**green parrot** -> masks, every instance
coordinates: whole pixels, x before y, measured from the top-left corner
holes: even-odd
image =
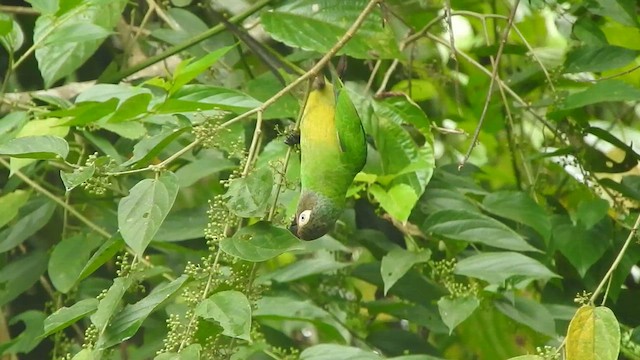
[[[301,193],[294,222],[290,230],[302,240],[314,240],[328,233],[345,208],[346,194],[355,176],[365,165],[367,154],[367,146],[363,128],[354,106],[345,90],[341,89],[336,93],[332,85],[319,75],[315,80],[304,110],[300,126],[301,176]]]

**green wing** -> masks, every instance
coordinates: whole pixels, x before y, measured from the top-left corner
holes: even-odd
[[[367,148],[365,134],[359,117],[354,105],[348,95],[346,89],[342,88],[338,90],[336,104],[335,123],[339,142],[341,150],[341,159],[343,164],[354,176],[362,169],[365,164],[367,155]]]

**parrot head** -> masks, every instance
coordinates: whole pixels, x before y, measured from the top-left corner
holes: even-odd
[[[303,240],[314,240],[328,233],[333,227],[341,212],[341,207],[326,197],[313,191],[304,191],[301,196],[296,213],[296,216],[291,226],[290,230],[299,238]]]

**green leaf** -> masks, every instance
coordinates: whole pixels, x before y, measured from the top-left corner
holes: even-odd
[[[288,230],[274,226],[268,222],[264,221],[260,221],[256,223],[240,229],[230,238],[225,238],[220,242],[220,246],[223,251],[228,254],[252,262],[259,262],[268,260],[290,250],[300,247],[300,241]]]
[[[0,33],[0,46],[6,49],[9,54],[14,53],[21,48],[24,42],[24,34],[18,22],[15,21],[12,17],[7,14],[0,14],[0,25],[3,29]]]
[[[84,183],[94,175],[95,171],[95,165],[86,166],[76,169],[71,173],[60,170],[60,176],[67,192],[71,191],[76,187]]]
[[[122,164],[122,166],[129,166],[135,164],[138,166],[142,166],[147,164],[172,142],[189,129],[187,126],[179,129],[167,129],[156,135],[142,139],[135,145],[134,145],[132,157]]]
[[[225,195],[227,202],[227,207],[236,215],[242,217],[258,217],[263,216],[270,203],[271,194],[274,183],[274,177],[270,167],[263,167],[254,170],[245,177],[238,178],[231,182],[229,189]]]
[[[7,264],[0,268],[0,307],[15,299],[34,284],[46,270],[47,262],[47,254],[42,251],[34,251]]]
[[[552,272],[542,264],[536,260],[521,254],[513,252],[498,252],[492,253],[488,252],[468,257],[456,263],[455,274],[481,279],[493,284],[502,284],[507,280],[513,277],[545,280],[560,276]]]
[[[272,271],[260,276],[256,280],[257,283],[265,283],[269,281],[274,281],[282,283],[299,280],[309,276],[321,274],[333,274],[337,271],[351,265],[352,264],[336,261],[333,255],[329,255],[327,251],[320,251],[318,257],[309,259],[302,259],[283,267],[278,268]],[[315,242],[307,242],[310,244]]]
[[[417,195],[412,187],[406,184],[400,183],[392,187],[386,192],[381,186],[374,184],[369,187],[369,191],[380,204],[383,209],[389,213],[392,217],[401,222],[406,222],[408,219],[414,206],[418,199]]]
[[[53,159],[58,156],[64,159],[68,155],[69,149],[68,143],[62,138],[55,136],[50,136],[30,136],[13,139],[4,144],[0,144],[0,155],[5,155],[19,158],[42,159]]]
[[[383,358],[379,355],[373,352],[368,352],[359,348],[342,345],[332,344],[318,344],[305,349],[300,355],[299,360],[334,360],[338,359],[343,360],[382,360]]]
[[[52,334],[60,331],[76,322],[82,318],[93,312],[97,309],[99,301],[94,298],[90,298],[79,301],[71,306],[69,307],[63,307],[47,317],[44,322],[44,333],[41,337],[46,337]]]
[[[585,200],[581,202],[578,206],[576,214],[577,219],[584,227],[587,231],[595,225],[601,220],[606,217],[609,209],[609,204],[606,200],[598,198],[593,199]]]
[[[389,289],[412,268],[415,264],[427,262],[431,256],[431,251],[427,249],[416,252],[410,251],[397,247],[392,250],[382,258],[380,270],[384,285],[384,294],[386,295]]]
[[[208,206],[199,207],[184,209],[170,213],[165,219],[155,237],[155,241],[173,242],[199,238],[203,238],[205,235],[204,229],[207,228],[208,218],[207,214]]]
[[[195,84],[193,85],[187,85],[173,94],[172,98],[182,101],[189,104],[196,104],[196,108],[205,104],[211,106],[216,109],[232,112],[238,114],[251,110],[260,106],[263,103],[240,91],[226,88],[207,85],[201,85]]]
[[[531,328],[540,333],[553,337],[557,336],[555,328],[555,323],[554,319],[545,306],[535,301],[521,297],[514,297],[511,302],[507,301],[498,301],[494,303],[497,309],[504,314],[514,320]]]
[[[262,13],[261,22],[269,34],[276,40],[293,47],[325,53],[343,36],[367,4],[365,0],[354,0],[346,2],[338,0],[303,0],[287,4],[273,11]],[[368,16],[359,30],[338,54],[345,54],[352,57],[363,59],[386,59],[401,56],[398,48],[398,44],[390,28],[383,26],[383,21],[380,11],[375,10]]]
[[[577,312],[571,321],[567,332],[566,343],[566,352],[567,360],[614,360],[618,359],[620,348],[620,326],[613,312],[609,309],[602,306],[598,307],[583,305]]]
[[[188,346],[183,349],[178,353],[172,352],[168,352],[162,353],[156,356],[154,360],[201,360],[201,354],[202,346],[196,343]]]
[[[56,289],[65,294],[72,289],[78,279],[79,279],[84,268],[87,264],[93,250],[99,246],[102,240],[96,237],[82,234],[63,239],[54,248],[51,254],[48,265],[48,272],[51,282]]]
[[[193,62],[191,58],[180,63],[175,70],[173,76],[173,82],[169,91],[170,95],[174,93],[178,90],[201,74],[216,62],[230,50],[236,46],[229,46],[220,48],[212,52]]]
[[[5,143],[11,139],[15,138],[18,133],[27,123],[29,119],[28,112],[17,111],[9,114],[0,119],[0,144]]]
[[[163,302],[173,295],[178,292],[188,278],[187,274],[182,276],[168,283],[162,284],[154,288],[150,294],[146,297],[134,304],[127,305],[124,309],[115,316],[106,329],[104,337],[96,343],[96,348],[100,349],[104,349],[120,343],[132,337],[138,330],[146,318]]]
[[[431,187],[432,182],[427,188],[419,205],[419,207],[424,213],[429,214],[444,210],[452,209],[463,210],[473,212],[479,212],[478,207],[463,194],[456,190],[446,189]]]
[[[117,0],[95,4],[90,3],[76,11],[70,11],[58,17],[51,15],[41,16],[37,19],[34,30],[34,43],[41,45],[36,47],[35,55],[46,87],[50,87],[58,80],[70,74],[83,64],[97,50],[104,38],[103,33],[97,38],[94,30],[93,35],[85,38],[82,34],[74,36],[77,41],[61,42],[55,41],[47,45],[48,38],[52,36],[63,27],[74,27],[83,26],[78,24],[89,24],[103,28],[107,33],[115,26],[126,3],[124,0]]]
[[[588,2],[588,8],[592,13],[609,17],[624,25],[631,26],[639,26],[638,17],[636,7],[637,3],[633,0],[597,0],[594,2]]]
[[[42,341],[43,325],[46,316],[42,311],[29,310],[11,318],[8,325],[15,326],[20,322],[24,322],[24,327],[17,336],[8,341],[4,341],[0,346],[0,354],[4,354],[6,358],[10,358],[9,354],[14,354],[21,353],[28,354]]]
[[[29,191],[21,190],[16,190],[0,197],[0,209],[4,209],[0,213],[0,228],[7,224],[17,216],[21,207],[26,204],[28,199],[29,199],[30,193]]]
[[[101,41],[111,34],[110,32],[100,26],[90,23],[69,23],[59,27],[48,36],[43,39],[43,46],[59,45],[64,43]]]
[[[52,14],[58,11],[58,0],[25,0],[32,5],[32,7],[42,14]]]
[[[121,233],[126,243],[141,257],[144,251],[160,227],[163,221],[169,212],[175,200],[179,188],[177,182],[177,178],[172,172],[165,172],[157,179],[147,179],[143,180],[134,186],[130,191],[129,195],[120,200],[118,207],[118,225]]]
[[[574,49],[568,53],[564,64],[566,73],[591,72],[601,72],[624,67],[636,59],[640,51],[611,45],[604,45],[596,46],[592,44]]]
[[[316,258],[304,259],[298,260],[293,263],[265,274],[257,278],[255,282],[264,283],[268,281],[275,281],[280,283],[284,283],[301,279],[312,275],[334,273],[338,270],[342,269],[351,265],[352,264],[337,261],[331,256],[323,256]]]
[[[124,278],[118,277],[113,280],[113,283],[102,297],[98,305],[95,313],[91,315],[90,319],[92,324],[97,328],[100,334],[102,334],[109,323],[109,321],[115,313],[125,293],[133,283],[133,279],[130,277]]]
[[[135,119],[141,115],[147,113],[149,105],[152,99],[152,95],[148,93],[139,93],[120,101],[117,110],[106,120],[111,124],[106,124],[102,126],[113,126],[119,123]]]
[[[22,208],[21,217],[11,226],[0,232],[0,253],[11,250],[39,231],[43,227],[48,223],[52,216],[57,205],[51,201],[47,200],[40,201],[40,199],[36,199]]]
[[[584,277],[589,269],[604,255],[611,245],[607,232],[598,231],[597,227],[588,231],[581,225],[575,226],[571,224],[560,224],[554,227],[553,236],[553,243],[568,260],[578,272],[581,277]]]
[[[199,180],[219,172],[232,169],[237,166],[234,162],[228,159],[219,151],[215,149],[205,149],[198,153],[195,160],[179,168],[175,173],[178,178],[180,188],[185,188],[194,184]]]
[[[587,17],[580,17],[574,24],[572,31],[573,35],[578,39],[584,44],[599,45],[605,45],[608,43],[605,35],[596,22],[591,19]]]
[[[567,110],[586,106],[604,102],[623,101],[636,101],[640,100],[640,89],[619,80],[608,80],[600,81],[588,87],[586,90],[571,94],[558,106],[559,110]]]
[[[222,334],[228,336],[250,341],[251,319],[251,306],[248,300],[244,294],[238,291],[231,290],[218,292],[198,304],[195,309],[195,315],[208,320],[213,320],[219,323],[223,330]]]
[[[256,301],[256,308],[253,314],[253,318],[261,318],[267,320],[293,320],[310,322],[315,325],[318,330],[339,341],[343,341],[350,336],[347,330],[327,311],[315,305],[309,300],[297,300],[287,297],[280,297],[264,296]]]
[[[443,321],[449,329],[449,335],[451,335],[454,329],[461,323],[474,313],[480,304],[479,300],[474,296],[469,296],[452,298],[448,297],[443,297],[438,300],[438,310]]]
[[[517,233],[502,223],[483,214],[466,211],[454,210],[443,210],[430,215],[426,220],[423,226],[424,231],[444,237],[453,240],[485,244],[497,248],[520,251],[540,251],[530,245]]]
[[[521,192],[503,191],[501,192],[495,192],[488,195],[483,199],[482,206],[488,211],[496,215],[513,220],[531,227],[547,240],[551,235],[551,224],[550,217],[542,207],[532,200],[529,196]]]
[[[506,360],[545,360],[545,358],[539,355],[522,355],[520,356],[512,357]]]
[[[124,244],[121,238],[117,237],[113,237],[103,243],[100,247],[91,257],[86,263],[81,272],[79,276],[78,280],[81,280],[89,276],[101,266],[113,257],[116,253],[124,248]]]

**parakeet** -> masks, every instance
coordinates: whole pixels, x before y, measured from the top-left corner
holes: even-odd
[[[367,149],[364,131],[358,115],[344,88],[334,93],[334,86],[326,81],[321,76],[316,78],[304,109],[300,126],[301,176],[301,193],[292,230],[297,237],[304,240],[314,240],[324,235],[331,230],[344,209],[346,193],[356,174],[361,171],[366,161]]]

